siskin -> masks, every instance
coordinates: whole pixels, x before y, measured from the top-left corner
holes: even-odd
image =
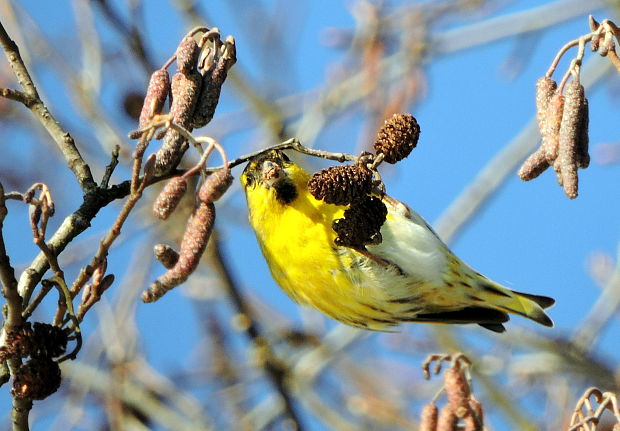
[[[298,303],[311,306],[340,322],[365,329],[387,331],[403,322],[421,322],[455,324],[475,323],[494,332],[505,332],[503,323],[509,320],[508,313],[521,315],[545,326],[553,327],[553,323],[543,310],[555,303],[552,298],[513,291],[494,282],[472,269],[452,253],[422,217],[403,204],[387,196],[382,197],[387,209],[387,218],[380,230],[381,243],[367,245],[360,249],[337,245],[337,234],[332,228],[334,221],[342,218],[346,207],[330,204],[314,198],[307,186],[311,176],[280,151],[271,151],[251,160],[240,178],[246,194],[250,221],[273,277],[285,292]]]

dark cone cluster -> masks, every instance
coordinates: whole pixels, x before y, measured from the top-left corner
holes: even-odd
[[[353,202],[363,199],[371,192],[373,183],[373,175],[371,171],[362,164],[350,165],[334,166],[315,173],[308,182],[308,189],[313,196],[319,200],[324,200],[326,203],[338,205],[347,205]]]
[[[382,153],[386,162],[393,164],[407,157],[416,146],[420,135],[420,128],[415,118],[409,114],[394,114],[390,119],[386,120],[384,126],[377,132],[377,139],[374,145],[374,149],[377,155]]]
[[[349,247],[357,249],[364,249],[367,244],[376,244],[381,242],[381,237],[380,230],[387,217],[387,209],[384,203],[377,197],[369,196],[363,200],[354,202],[344,213],[344,217],[333,222],[332,228],[338,235],[335,241],[336,245]]]
[[[232,184],[234,178],[230,173],[230,169],[221,169],[208,176],[201,186],[198,193],[198,200],[203,203],[209,203],[217,201],[226,191]]]
[[[162,220],[166,220],[175,209],[183,197],[187,190],[187,180],[183,177],[174,177],[166,184],[157,197],[153,205],[153,212],[156,217]]]
[[[30,357],[47,358],[52,358],[57,357],[65,353],[68,340],[68,335],[62,328],[45,323],[39,322],[35,322],[33,326],[32,345],[32,349],[30,352]]]
[[[14,376],[12,392],[13,396],[20,399],[41,400],[56,392],[60,385],[61,381],[61,373],[58,364],[50,358],[32,358],[20,366],[17,370]]]
[[[23,358],[29,356],[35,358],[52,358],[57,357],[65,353],[68,341],[68,335],[62,328],[45,323],[39,322],[35,322],[33,326],[27,321],[19,330],[7,332],[5,345],[0,350],[0,359],[4,360],[10,357],[16,357]]]

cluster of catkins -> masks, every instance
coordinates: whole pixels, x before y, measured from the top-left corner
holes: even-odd
[[[525,181],[534,179],[552,165],[557,175],[558,183],[562,186],[567,196],[572,200],[578,196],[578,181],[577,168],[586,169],[590,161],[588,150],[588,125],[589,121],[588,102],[585,96],[584,89],[577,76],[565,86],[563,94],[554,80],[548,76],[543,77],[538,80],[536,86],[536,105],[538,126],[543,140],[538,150],[528,157],[519,171],[520,178]]]
[[[419,431],[482,431],[484,427],[484,417],[482,405],[473,395],[465,374],[465,367],[469,365],[469,360],[462,355],[456,354],[452,367],[444,371],[444,387],[447,397],[447,402],[440,410],[434,402],[427,403],[422,409]],[[440,366],[437,366],[436,372],[440,372]],[[430,374],[425,370],[428,379]],[[448,356],[443,359],[453,359]]]
[[[334,221],[332,227],[337,234],[336,245],[348,247],[359,250],[365,250],[366,245],[377,244],[382,241],[380,229],[387,217],[387,208],[380,198],[372,195],[375,187],[375,169],[382,160],[393,164],[407,157],[416,146],[419,138],[420,128],[415,118],[409,114],[395,114],[387,120],[378,132],[374,146],[375,154],[365,153],[360,156],[357,163],[350,165],[340,165],[324,169],[314,174],[308,182],[308,189],[315,198],[334,205],[348,206],[344,213],[344,217]]]
[[[235,41],[230,35],[221,43],[218,29],[196,29],[183,38],[175,54],[177,72],[170,81],[166,66],[152,73],[139,121],[139,128],[136,137],[145,138],[144,129],[149,127],[154,116],[160,114],[170,92],[171,98],[169,121],[189,132],[206,125],[213,117],[228,70],[236,61]],[[143,302],[154,302],[169,290],[184,282],[196,268],[209,240],[215,219],[215,209],[214,204],[230,186],[233,180],[229,168],[225,167],[206,177],[196,195],[197,205],[188,220],[179,251],[162,244],[156,245],[154,251],[156,257],[168,271],[157,279],[142,295]],[[169,128],[158,131],[154,138],[163,139],[162,147],[157,151],[155,171],[159,174],[169,172],[177,166],[188,147],[187,139],[177,130]],[[189,178],[202,170],[202,163],[191,169],[181,176],[171,178],[154,202],[154,215],[162,220],[167,220],[187,191]],[[205,31],[198,43],[193,36],[199,30]],[[213,46],[207,46],[210,40]]]
[[[56,392],[61,382],[61,373],[58,362],[53,359],[65,353],[68,340],[67,332],[63,328],[40,322],[35,322],[33,326],[27,321],[19,330],[7,331],[5,345],[0,348],[0,363],[10,358],[22,358],[31,357],[27,361],[19,366],[15,373],[13,382],[12,393],[16,398],[32,400],[41,400]]]
[[[222,86],[227,76],[228,71],[236,61],[236,51],[234,37],[228,36],[225,42],[221,42],[219,33],[216,28],[211,30],[207,30],[198,44],[193,35],[194,31],[183,38],[176,51],[176,71],[171,80],[165,66],[153,73],[150,80],[139,120],[139,129],[148,127],[153,117],[161,112],[170,93],[171,101],[169,115],[170,121],[190,132],[196,128],[200,128],[209,123],[213,116],[218,103]],[[169,171],[177,166],[188,147],[187,140],[175,129],[162,130],[155,138],[164,140],[156,156],[156,173],[161,174]],[[207,46],[209,41],[214,42],[212,47]]]
[[[215,209],[214,202],[218,200],[232,184],[233,178],[228,168],[224,167],[208,176],[204,181],[196,194],[197,204],[187,222],[179,252],[164,244],[157,244],[154,248],[154,255],[160,262],[168,270],[154,282],[143,293],[141,298],[145,302],[152,302],[158,299],[168,291],[184,282],[196,269],[205,250],[212,231],[215,220]],[[182,176],[171,179],[162,190],[154,203],[153,210],[156,217],[165,220],[170,216],[186,192],[188,185],[188,178]]]
[[[616,53],[614,40],[620,39],[620,28],[607,18],[599,23],[590,15],[589,20],[590,32],[567,44],[559,52],[546,75],[538,80],[536,86],[536,102],[537,120],[542,139],[542,143],[539,149],[528,157],[519,170],[521,180],[528,181],[537,177],[549,167],[553,166],[559,183],[568,197],[574,200],[578,195],[578,170],[587,168],[591,159],[588,152],[589,141],[588,130],[589,122],[588,101],[585,96],[584,88],[580,82],[580,71],[586,43],[590,43],[591,50],[609,59],[620,73],[620,59]],[[560,59],[571,46],[579,46],[577,56],[573,59],[565,76],[558,87],[552,75]],[[572,80],[566,83],[570,75]]]

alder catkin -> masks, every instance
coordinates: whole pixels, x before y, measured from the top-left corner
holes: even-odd
[[[161,191],[157,197],[153,205],[153,212],[156,217],[162,220],[166,220],[175,209],[183,197],[187,190],[187,180],[182,176],[171,178]]]
[[[198,194],[198,199],[200,202],[209,203],[219,200],[220,198],[232,184],[234,177],[230,174],[230,170],[222,168],[208,176],[200,187]]]
[[[465,412],[468,410],[468,403],[470,395],[470,389],[462,370],[454,367],[445,371],[444,376],[444,386],[447,394],[448,402],[452,407],[454,412],[460,417],[463,417]]]
[[[178,259],[174,266],[152,283],[147,290],[143,292],[141,298],[143,302],[152,302],[158,299],[167,292],[185,281],[195,270],[206,247],[213,228],[215,217],[215,206],[211,203],[200,203],[188,220],[181,244]]]
[[[536,83],[536,92],[535,96],[536,106],[536,114],[538,123],[539,131],[543,134],[546,117],[546,113],[549,103],[557,88],[557,83],[550,77],[545,76],[538,79]]]
[[[533,153],[528,157],[522,165],[518,173],[519,177],[524,181],[529,181],[537,177],[549,167],[549,164],[547,160],[545,151],[542,146]]]
[[[590,162],[589,147],[589,106],[588,99],[584,97],[581,107],[581,114],[580,112],[581,123],[579,127],[580,132],[579,135],[579,142],[577,148],[577,163],[579,168],[584,169],[588,167]]]
[[[438,410],[437,406],[433,403],[429,403],[424,406],[421,414],[419,431],[436,431],[437,427],[438,419]]]
[[[458,418],[450,404],[446,404],[441,410],[439,415],[437,427],[437,431],[457,431]]]
[[[580,126],[582,123],[582,105],[584,102],[584,88],[578,81],[572,80],[566,85],[565,92],[565,99],[559,135],[559,151],[558,156],[563,187],[566,195],[571,199],[576,198],[578,194],[577,155],[577,149],[579,144],[581,133]]]
[[[548,163],[551,165],[558,156],[559,142],[559,133],[563,114],[564,102],[565,104],[564,96],[557,91],[551,98],[547,107],[542,123],[543,127],[541,131],[542,141],[542,146],[545,152]]]
[[[141,129],[147,126],[153,116],[157,114],[161,113],[170,90],[170,78],[168,72],[164,69],[158,69],[151,76],[142,108],[139,118],[139,128]]]
[[[167,245],[163,244],[155,244],[153,251],[156,258],[165,268],[170,269],[176,264],[179,258],[179,254],[171,247]]]
[[[176,54],[177,71],[187,75],[197,70],[197,64],[200,53],[200,49],[194,38],[191,36],[185,36],[182,40],[177,49]]]
[[[222,48],[223,52],[214,54],[219,55],[214,65],[204,71],[201,90],[195,111],[193,117],[193,127],[197,129],[203,127],[211,121],[218,103],[222,87],[227,77],[228,70],[236,63],[236,50],[234,38],[228,36],[225,44]]]

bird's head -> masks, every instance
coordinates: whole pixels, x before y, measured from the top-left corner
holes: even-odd
[[[262,194],[266,193],[273,197],[279,202],[283,204],[289,204],[297,198],[299,193],[298,188],[301,185],[307,183],[307,174],[297,165],[290,160],[282,151],[276,150],[272,150],[254,158],[249,161],[240,179],[244,189],[248,198],[252,195],[258,193]]]

